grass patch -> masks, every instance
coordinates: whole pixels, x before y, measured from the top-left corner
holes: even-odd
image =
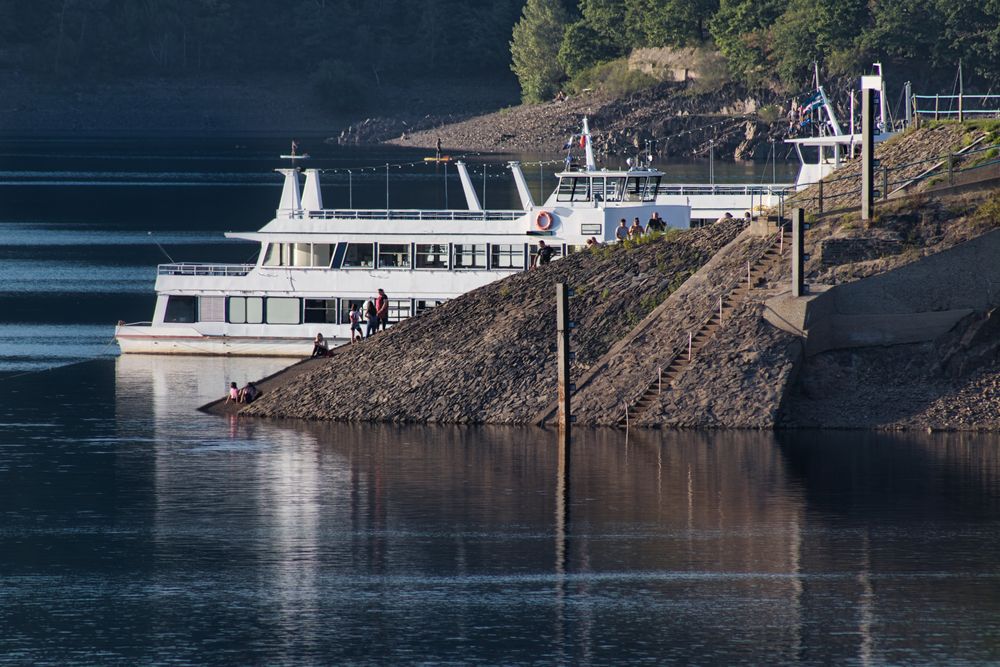
[[[627,59],[621,58],[589,67],[574,76],[565,86],[566,90],[571,94],[578,94],[588,89],[600,91],[616,97],[627,95],[652,87],[658,83],[656,79],[646,73],[629,68]]]

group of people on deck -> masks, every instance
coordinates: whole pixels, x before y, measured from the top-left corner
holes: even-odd
[[[661,233],[666,231],[666,224],[660,216],[658,212],[653,212],[645,228],[642,226],[638,217],[634,218],[631,226],[628,226],[626,218],[621,218],[615,233],[616,240],[620,243],[627,239],[632,240],[637,240],[645,234]]]
[[[378,288],[377,296],[367,298],[360,306],[355,302],[350,303],[348,318],[350,324],[351,342],[353,344],[374,335],[377,331],[386,329],[388,325],[389,307],[389,300],[384,289]],[[321,333],[317,333],[314,342],[314,347],[311,357],[325,357],[331,355],[328,343]],[[366,322],[366,330],[362,328],[362,322]]]

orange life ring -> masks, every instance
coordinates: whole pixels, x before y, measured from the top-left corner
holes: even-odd
[[[541,211],[536,218],[536,226],[539,230],[546,231],[551,227],[553,220],[552,214],[546,211]]]

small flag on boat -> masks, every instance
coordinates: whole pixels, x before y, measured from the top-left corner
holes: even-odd
[[[823,97],[820,91],[817,90],[800,105],[801,113],[807,113],[823,105]]]
[[[581,134],[580,139],[580,148],[585,148],[586,146],[586,136]]]

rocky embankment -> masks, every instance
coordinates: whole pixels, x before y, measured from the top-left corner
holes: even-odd
[[[417,129],[384,119],[369,119],[342,132],[337,140],[343,143],[370,143],[382,141],[403,146],[434,147],[439,140],[450,150],[476,150],[496,152],[559,152],[570,135],[579,132],[582,116],[588,116],[594,133],[594,146],[598,155],[624,157],[646,150],[647,142],[654,139],[657,156],[707,156],[711,144],[718,158],[743,160],[768,158],[771,138],[782,139],[786,128],[782,119],[768,124],[757,113],[763,105],[777,101],[770,96],[753,95],[735,84],[728,84],[717,90],[697,92],[683,83],[663,83],[652,88],[622,97],[612,97],[596,92],[582,93],[560,101],[512,107],[459,122],[444,123],[428,128],[423,125]]]
[[[361,421],[533,423],[550,414],[555,394],[553,284],[567,281],[578,291],[571,316],[580,323],[571,340],[576,352],[574,414],[582,425],[620,425],[626,406],[633,410],[631,425],[688,428],[818,428],[999,430],[1000,416],[1000,271],[991,260],[1000,250],[1000,192],[983,184],[978,191],[936,192],[878,204],[876,218],[863,224],[854,212],[817,218],[806,239],[806,276],[814,291],[836,295],[838,326],[863,327],[957,313],[948,330],[901,344],[873,345],[853,338],[850,346],[811,348],[813,338],[771,326],[762,316],[789,287],[789,248],[767,224],[744,230],[741,222],[722,223],[631,246],[604,247],[566,257],[547,267],[516,275],[467,294],[344,352],[274,390],[243,412],[256,416]],[[690,332],[700,341],[691,362],[655,393],[657,374],[675,356]],[[919,146],[929,146],[936,130],[929,128],[909,135]],[[709,326],[721,300],[728,304],[722,322]],[[948,135],[960,145],[967,141],[960,130]]]
[[[242,412],[255,416],[337,420],[452,423],[529,423],[556,396],[555,319],[555,283],[571,283],[577,295],[572,304],[572,316],[579,324],[573,343],[576,356],[573,373],[580,374],[722,248],[734,240],[744,224],[736,221],[700,229],[673,233],[646,241],[634,247],[606,246],[568,256],[547,266],[510,276],[448,302],[339,353],[334,359],[271,391]]]

